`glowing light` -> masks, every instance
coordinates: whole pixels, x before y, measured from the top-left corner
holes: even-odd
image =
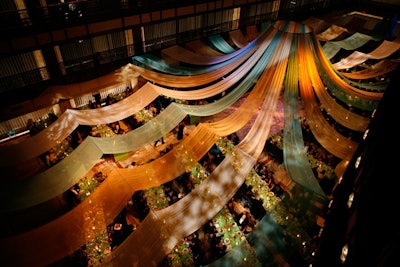
[[[348,252],[348,248],[347,244],[342,248],[342,252],[340,258],[340,259],[342,262],[343,264],[346,260]]]
[[[348,208],[351,208],[354,198],[354,193],[352,192],[349,196],[347,203]]]
[[[366,130],[363,136],[363,140],[365,140],[368,135],[369,131],[369,129],[366,129]]]
[[[356,161],[355,164],[355,168],[359,168],[358,167],[360,163],[362,158],[360,157],[362,156],[359,156]]]

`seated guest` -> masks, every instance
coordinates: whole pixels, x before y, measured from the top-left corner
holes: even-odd
[[[45,157],[46,163],[46,165],[50,167],[51,166],[55,164],[58,160],[55,149],[53,148],[51,148],[47,153]]]
[[[98,172],[94,175],[95,180],[100,183],[104,181],[106,177],[106,175],[104,174],[100,171]]]
[[[33,136],[39,132],[40,131],[39,127],[35,124],[37,123],[31,119],[29,119],[27,123],[27,128],[29,131],[29,133],[32,137]]]
[[[96,107],[96,103],[95,103],[91,100],[89,100],[88,105],[89,108],[91,109],[95,109]]]
[[[106,105],[110,105],[116,102],[115,98],[114,98],[112,93],[110,93],[106,98]]]
[[[178,126],[177,138],[178,140],[182,140],[183,138],[185,123],[182,121],[181,121]]]
[[[124,132],[125,131],[121,129],[119,123],[115,123],[112,125],[112,129],[115,134],[123,134]]]

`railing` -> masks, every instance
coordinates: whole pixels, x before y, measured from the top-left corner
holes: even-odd
[[[0,93],[4,93],[16,89],[20,88],[39,83],[47,79],[46,78],[45,75],[43,78],[42,74],[45,68],[39,68],[37,69],[28,71],[10,76],[0,78]]]

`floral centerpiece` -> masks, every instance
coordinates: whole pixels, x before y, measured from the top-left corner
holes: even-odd
[[[67,139],[65,139],[61,141],[58,141],[56,146],[54,148],[56,152],[57,159],[58,161],[63,159],[73,152],[73,149]]]
[[[196,162],[190,169],[190,174],[193,179],[192,182],[194,187],[197,185],[201,184],[208,176],[209,175],[204,167],[198,162]]]
[[[151,113],[146,109],[143,109],[135,113],[135,117],[139,119],[142,122],[146,123],[152,119],[153,117]]]
[[[218,233],[221,237],[221,239],[226,247],[228,251],[239,245],[245,237],[243,233],[237,224],[232,215],[226,207],[222,208],[212,220],[213,223],[216,228]]]
[[[217,140],[217,145],[225,156],[226,156],[230,155],[234,146],[234,144],[226,137],[222,137]]]
[[[79,185],[80,193],[79,195],[81,200],[85,199],[87,197],[94,192],[95,189],[99,186],[99,182],[95,179],[95,176],[87,177],[85,175],[85,177],[81,179],[78,185]]]
[[[111,247],[107,230],[104,230],[97,236],[92,240],[85,245],[84,251],[85,251],[89,261],[88,266],[100,266],[103,261],[111,251]]]
[[[251,186],[252,189],[251,189],[256,199],[261,200],[263,204],[264,209],[268,212],[274,211],[276,207],[281,200],[281,199],[274,194],[269,188],[265,181],[260,177],[254,169],[249,173],[245,181],[245,185]]]
[[[169,203],[162,186],[152,187],[154,188],[145,189],[144,192],[145,198],[148,206],[150,210],[160,210],[169,206]]]
[[[189,243],[184,239],[177,243],[176,245],[167,257],[168,265],[172,267],[189,266],[195,266],[193,257],[192,252],[189,246]]]

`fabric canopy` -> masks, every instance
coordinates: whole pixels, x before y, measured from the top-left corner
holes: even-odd
[[[2,258],[6,265],[19,266],[44,266],[61,259],[77,250],[103,231],[123,209],[134,192],[162,185],[175,179],[189,169],[204,156],[220,137],[226,136],[244,127],[251,119],[255,119],[245,137],[205,180],[187,195],[174,204],[162,210],[150,212],[135,231],[119,246],[109,254],[106,265],[158,266],[179,240],[197,230],[223,208],[241,186],[264,149],[265,142],[269,136],[280,93],[285,85],[285,137],[285,163],[293,181],[319,195],[323,193],[311,174],[309,165],[306,161],[298,117],[299,111],[296,101],[299,91],[305,110],[307,124],[319,143],[331,153],[345,160],[352,156],[357,144],[345,138],[333,129],[321,112],[316,95],[327,106],[334,107],[328,96],[321,92],[315,93],[314,87],[322,90],[322,83],[344,92],[347,97],[357,98],[361,107],[370,108],[380,100],[381,94],[366,92],[347,85],[333,69],[322,48],[309,27],[290,21],[277,21],[272,29],[257,44],[251,54],[258,55],[258,62],[249,70],[229,93],[214,103],[198,106],[173,103],[149,122],[131,133],[111,138],[88,138],[75,149],[73,153],[48,171],[55,174],[33,177],[16,187],[14,183],[2,190],[3,210],[23,209],[60,193],[79,179],[79,175],[89,168],[105,153],[119,153],[137,148],[162,136],[173,128],[188,114],[209,115],[209,108],[216,112],[231,105],[238,97],[249,91],[245,101],[230,115],[220,120],[196,125],[195,129],[170,151],[148,163],[132,168],[115,168],[92,194],[73,209],[54,220],[29,231],[0,240]],[[160,94],[159,89],[167,96],[169,88],[153,85],[151,81],[136,92],[140,98],[129,98],[106,109],[67,112],[66,118],[59,118],[54,126],[37,137],[37,145],[46,147],[81,123],[105,123],[112,122],[146,106]],[[35,142],[30,140],[0,150],[2,156],[11,153],[21,159],[36,156],[43,148],[33,146]],[[351,119],[358,125],[356,129],[363,130],[365,119],[354,115]],[[27,147],[33,150],[28,157],[18,154]],[[13,218],[4,218],[11,226]],[[7,189],[12,189],[14,195],[7,194]],[[138,74],[130,68],[129,74]],[[57,133],[57,139],[50,136]],[[233,69],[243,65],[244,61]]]
[[[385,40],[375,49],[368,54],[357,51],[354,51],[352,54],[345,58],[340,60],[340,61],[333,64],[333,67],[337,70],[349,69],[366,61],[369,59],[383,59],[388,57],[400,49],[400,41],[399,39],[395,41],[389,41]]]

